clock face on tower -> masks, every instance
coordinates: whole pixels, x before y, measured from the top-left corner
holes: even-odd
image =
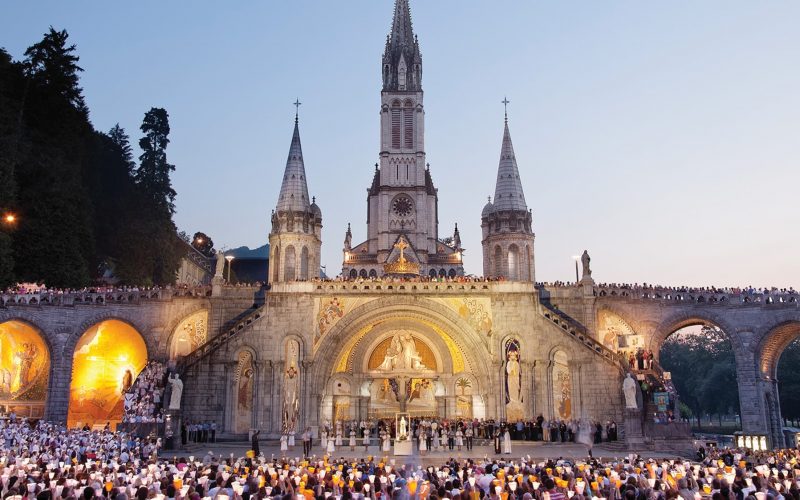
[[[411,214],[413,207],[412,201],[409,197],[405,196],[398,196],[394,201],[392,205],[392,209],[395,214],[400,217],[405,217]]]

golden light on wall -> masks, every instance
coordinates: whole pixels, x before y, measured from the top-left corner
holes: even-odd
[[[68,427],[110,423],[114,425],[121,420],[123,412],[124,379],[133,380],[144,367],[147,362],[147,350],[143,338],[133,327],[119,320],[107,320],[96,325],[85,332],[76,345],[74,354],[68,418]]]
[[[175,329],[170,345],[170,359],[174,359],[187,355],[207,341],[208,310],[201,310],[185,318]]]
[[[0,324],[0,404],[22,416],[42,417],[47,393],[50,365],[50,358],[47,346],[37,330],[28,324],[16,320]]]

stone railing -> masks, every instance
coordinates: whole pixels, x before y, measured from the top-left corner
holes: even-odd
[[[492,282],[486,281],[456,282],[370,280],[369,280],[362,281],[353,281],[295,282],[273,283],[270,288],[270,293],[306,293],[329,294],[436,294],[451,293],[456,294],[471,293],[479,294],[502,293],[534,293],[533,283],[527,282],[496,281]]]
[[[262,317],[265,313],[265,309],[263,306],[249,310],[241,315],[239,318],[229,323],[229,326],[222,327],[221,332],[178,361],[178,372],[184,373],[193,366],[226,344],[232,339],[245,330],[254,322]]]
[[[211,286],[202,286],[187,289],[183,288],[174,289],[170,288],[132,291],[120,290],[101,292],[69,292],[65,293],[49,292],[25,293],[0,293],[0,307],[19,306],[65,306],[88,305],[127,304],[138,304],[144,301],[167,300],[180,297],[189,298],[204,298],[210,296]]]
[[[579,342],[609,362],[615,365],[624,373],[630,371],[628,364],[620,355],[609,349],[600,342],[593,338],[584,325],[581,324],[551,304],[542,294],[540,289],[541,303],[543,307],[542,314],[555,325]]]
[[[797,306],[800,302],[800,295],[796,292],[728,292],[711,290],[652,288],[646,287],[608,286],[593,286],[593,295],[599,298],[606,297],[636,300],[656,300],[676,304],[723,304],[735,305],[748,304],[771,305],[786,305]],[[577,294],[581,289],[573,285],[555,285],[543,284],[538,286],[550,292],[555,296],[568,296]]]

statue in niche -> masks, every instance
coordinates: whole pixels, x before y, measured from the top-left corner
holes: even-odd
[[[300,376],[299,369],[299,344],[295,341],[289,341],[287,344],[287,368],[284,375],[283,427],[285,432],[290,432],[296,430],[296,426],[299,415],[299,380]]]
[[[626,409],[638,409],[637,394],[637,382],[633,378],[630,373],[627,373],[626,377],[623,382],[623,391],[625,398],[626,405]]]
[[[402,416],[400,420],[399,428],[398,437],[399,440],[403,440],[407,439],[408,435],[407,428],[407,422],[405,416]]]
[[[523,405],[523,400],[521,388],[521,373],[519,360],[520,356],[520,348],[518,340],[511,340],[507,342],[505,349],[505,368],[506,408],[506,419],[510,422],[523,418],[524,414]]]

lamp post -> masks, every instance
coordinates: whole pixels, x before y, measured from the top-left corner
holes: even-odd
[[[575,263],[575,267],[576,285],[579,281],[579,272],[578,263],[580,259],[580,256],[577,256],[573,255],[572,258],[574,259]]]
[[[2,219],[3,223],[9,226],[10,226],[14,225],[17,221],[17,215],[12,212],[7,212],[3,214]]]
[[[231,262],[236,258],[232,255],[226,255],[225,258],[228,264],[228,270],[227,281],[230,285]]]

